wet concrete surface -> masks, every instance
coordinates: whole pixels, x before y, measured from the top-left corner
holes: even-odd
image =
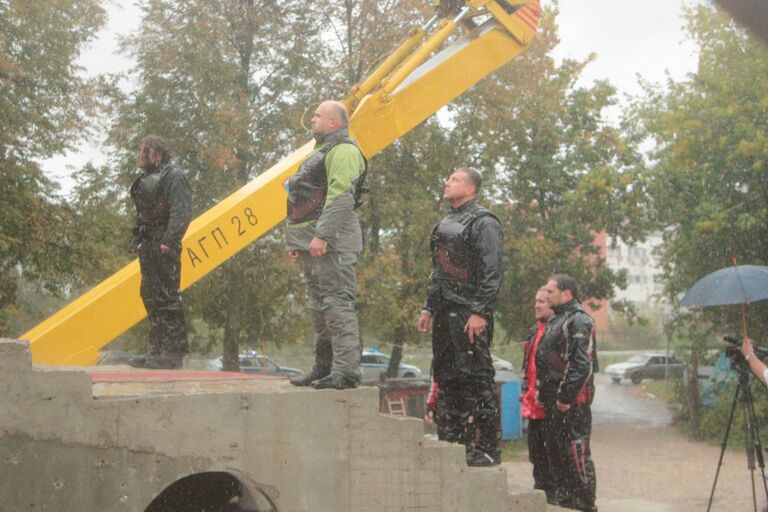
[[[599,373],[594,377],[597,388],[592,406],[593,424],[629,424],[637,426],[656,427],[665,427],[671,425],[673,418],[664,401],[650,399],[644,394],[638,393],[642,388],[627,381],[623,381],[619,384],[614,384],[605,374]]]
[[[595,376],[597,389],[593,406],[593,429],[591,446],[597,474],[597,505],[600,512],[706,512],[720,452],[720,446],[690,440],[671,425],[672,417],[664,401],[648,395],[642,386],[624,382],[615,385],[604,373]],[[751,476],[747,466],[744,450],[737,448],[726,450],[711,512],[744,512],[753,510],[751,494]],[[532,486],[531,466],[526,460],[504,462],[510,483]],[[763,491],[759,489],[757,510],[761,510],[766,501]],[[548,505],[547,512],[558,512],[564,509]],[[755,478],[759,483],[760,469],[755,472]]]

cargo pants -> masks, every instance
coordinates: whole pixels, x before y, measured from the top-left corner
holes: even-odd
[[[356,280],[357,252],[330,252],[318,257],[313,257],[307,252],[302,252],[302,261],[304,274],[309,296],[309,303],[315,334],[314,348],[315,354],[315,362],[313,372],[322,375],[330,373],[342,375],[355,382],[359,382],[361,378],[360,362],[362,349],[355,300],[357,288]]]
[[[153,355],[178,354],[186,354],[189,350],[180,289],[180,248],[173,248],[167,255],[161,252],[159,238],[148,236],[143,239],[139,251],[141,278],[140,294],[147,312],[150,325],[148,354]]]

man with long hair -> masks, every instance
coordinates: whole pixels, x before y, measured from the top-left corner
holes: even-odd
[[[147,136],[140,141],[138,152],[138,165],[142,172],[129,191],[136,208],[136,225],[130,249],[131,253],[139,257],[142,278],[140,292],[150,323],[149,341],[146,355],[135,358],[129,363],[133,366],[145,368],[170,369],[181,367],[184,356],[189,350],[180,291],[181,241],[192,218],[190,186],[182,170],[171,163],[172,153],[166,141],[159,136]]]

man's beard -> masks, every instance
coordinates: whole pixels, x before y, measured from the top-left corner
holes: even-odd
[[[139,168],[146,173],[150,173],[155,171],[159,169],[160,163],[158,162],[145,162],[143,165],[139,164]]]

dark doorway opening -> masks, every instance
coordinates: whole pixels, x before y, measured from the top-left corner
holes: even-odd
[[[226,472],[207,472],[187,476],[173,483],[154,499],[144,512],[276,512],[277,510],[269,499],[261,492],[254,493],[244,489],[243,484],[234,476]]]

